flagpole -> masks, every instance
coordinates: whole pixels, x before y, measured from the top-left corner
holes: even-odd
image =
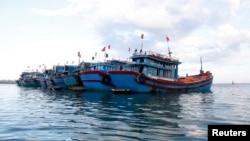
[[[77,64],[80,64],[80,61],[81,55],[79,50],[78,53],[79,63]]]
[[[143,44],[143,42],[144,34],[141,34],[141,38],[142,40],[140,54],[142,52]]]
[[[143,45],[143,41],[142,39],[141,48],[140,52],[142,52]]]
[[[103,57],[105,63],[106,58],[106,48],[105,45],[101,51],[104,52],[104,59]]]
[[[77,57],[79,58],[78,61],[79,63],[77,64],[80,64],[80,56]]]
[[[172,52],[170,51],[169,44],[168,45],[169,40],[170,40],[168,36],[166,34],[166,39],[168,48],[168,52],[170,59],[171,57]]]

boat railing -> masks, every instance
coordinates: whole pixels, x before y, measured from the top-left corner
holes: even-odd
[[[133,53],[134,56],[147,55],[149,55],[157,57],[163,59],[168,59],[172,61],[179,61],[179,58],[174,57],[170,57],[170,56],[157,53],[153,51],[143,51],[141,52],[137,52]]]

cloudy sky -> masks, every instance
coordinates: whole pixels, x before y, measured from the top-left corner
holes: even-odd
[[[168,55],[168,46],[173,53],[172,56],[179,58],[182,63],[179,67],[179,74],[184,76],[187,72],[189,75],[199,73],[200,67],[200,57],[202,57],[203,65],[203,69],[211,71],[214,75],[214,83],[230,83],[233,81],[237,83],[250,83],[250,10],[250,1],[246,0],[140,0],[21,0],[0,0],[0,62],[1,68],[0,75],[0,79],[9,79],[13,80],[18,79],[21,72],[28,69],[41,70],[43,65],[48,68],[58,64],[78,64],[78,59],[77,52],[80,51],[81,55],[81,60],[87,61],[91,61],[91,57],[97,53],[96,61],[103,61],[103,56],[102,47],[110,45],[111,49],[106,49],[110,59],[114,58],[124,60],[128,59],[135,49],[140,49],[141,43],[143,42],[143,50],[151,50]],[[170,42],[166,42],[166,35],[170,38]],[[144,38],[142,42],[140,34],[144,34]],[[129,47],[132,52],[127,52]]]

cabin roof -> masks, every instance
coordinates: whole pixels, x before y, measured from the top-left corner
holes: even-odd
[[[151,58],[151,59],[160,61],[168,63],[177,64],[181,64],[181,63],[178,58],[174,57],[170,57],[166,55],[160,54],[153,51],[145,51],[141,52],[136,52],[132,55],[134,56],[129,57],[132,59],[137,58]]]

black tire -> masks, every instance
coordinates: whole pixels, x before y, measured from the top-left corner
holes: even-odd
[[[144,74],[139,74],[137,77],[137,82],[142,84],[145,83],[146,79]]]
[[[105,75],[104,77],[103,75],[102,82],[102,83],[107,84],[109,84],[111,80],[110,76],[109,75]]]

